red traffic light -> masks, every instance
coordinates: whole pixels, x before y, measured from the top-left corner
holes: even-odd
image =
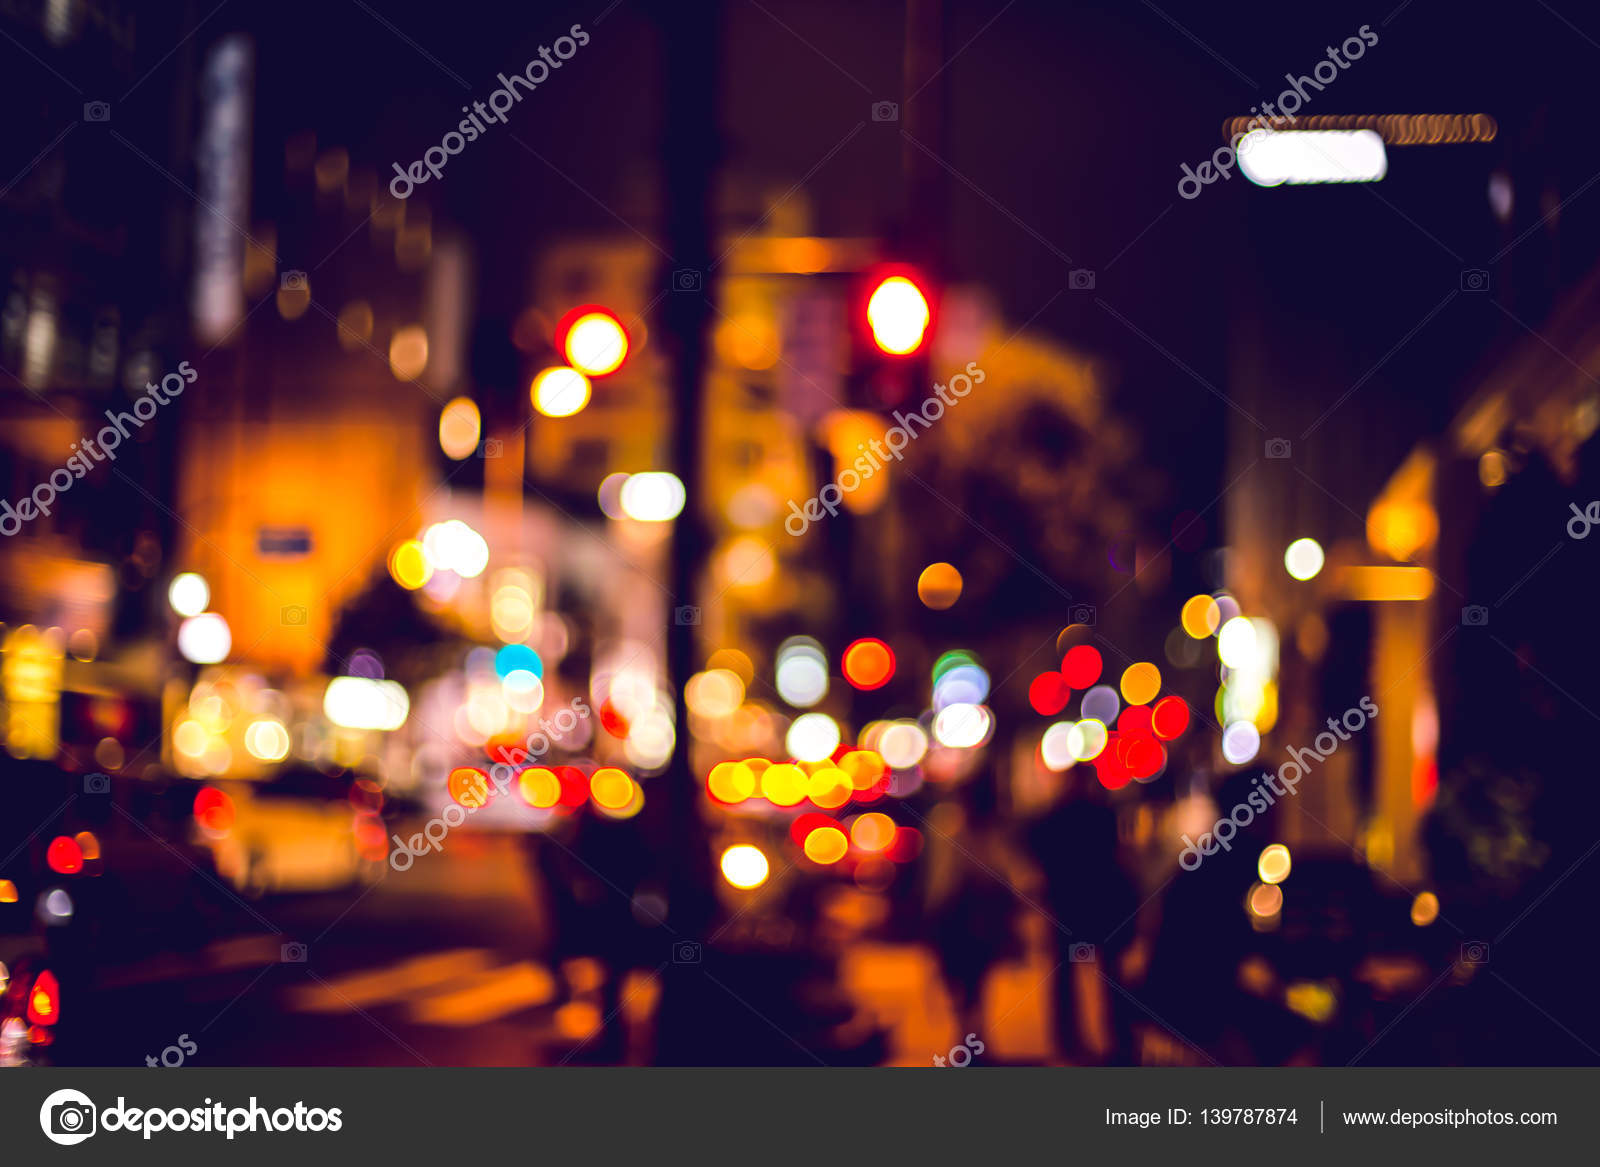
[[[598,377],[614,372],[623,364],[629,353],[629,336],[619,316],[603,306],[590,304],[576,308],[566,314],[559,322],[556,333],[557,345],[572,368],[589,377]]]
[[[881,352],[896,356],[909,356],[918,353],[925,345],[932,316],[929,299],[923,287],[911,273],[886,274],[875,282],[867,299],[866,316],[874,343]]]

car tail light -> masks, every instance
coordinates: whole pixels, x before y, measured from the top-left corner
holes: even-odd
[[[46,1026],[58,1023],[60,1016],[60,992],[58,980],[48,969],[40,972],[34,982],[29,994],[27,1008],[27,1018],[30,1023],[37,1026]]]

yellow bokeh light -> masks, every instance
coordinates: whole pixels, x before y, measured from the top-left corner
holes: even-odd
[[[708,788],[712,796],[725,803],[736,804],[749,798],[756,792],[757,780],[754,770],[744,762],[726,761],[714,766],[708,777]]]
[[[209,742],[209,733],[197,720],[185,719],[176,726],[173,733],[174,748],[180,753],[191,758],[197,758],[203,754]]]
[[[1411,907],[1410,917],[1413,924],[1419,927],[1425,927],[1430,925],[1438,919],[1440,911],[1440,904],[1436,894],[1428,890],[1417,895]]]
[[[453,460],[460,461],[470,456],[477,450],[481,436],[481,416],[477,405],[469,398],[463,396],[451,400],[441,412],[439,423],[439,442],[444,453]]]
[[[740,844],[728,848],[722,854],[720,862],[721,871],[728,884],[746,891],[760,886],[767,881],[770,869],[767,858],[759,848],[746,844]]]
[[[936,562],[925,568],[918,579],[917,589],[919,598],[926,607],[935,610],[947,609],[956,603],[962,592],[963,580],[958,570],[950,563]]]
[[[401,381],[412,381],[420,377],[426,368],[429,355],[427,332],[419,325],[410,325],[397,330],[391,339],[389,350],[389,360],[392,374]]]
[[[685,685],[685,701],[690,711],[696,715],[710,719],[730,717],[744,702],[745,686],[739,675],[728,669],[712,668],[692,676]]]
[[[591,796],[597,805],[608,810],[623,810],[632,801],[634,793],[634,782],[626,772],[612,767],[605,767],[595,771],[590,780]]]
[[[1144,705],[1150,703],[1159,693],[1162,679],[1159,669],[1154,664],[1147,662],[1140,662],[1128,667],[1121,676],[1120,687],[1121,692],[1128,705]]]
[[[491,600],[491,623],[497,636],[506,643],[517,643],[522,641],[532,629],[536,613],[534,600],[528,589],[516,583],[507,583],[497,587]]]
[[[836,827],[827,826],[814,829],[806,835],[803,845],[804,852],[809,859],[819,864],[827,865],[835,863],[844,857],[848,850],[848,840],[844,833]]]
[[[564,346],[565,355],[573,369],[589,376],[600,376],[611,372],[620,367],[628,353],[628,340],[626,332],[615,318],[605,312],[591,312],[585,314],[572,324],[565,337]]]
[[[1194,639],[1204,639],[1216,631],[1220,622],[1220,608],[1212,596],[1198,593],[1184,603],[1179,621],[1187,634]]]
[[[835,809],[842,806],[850,800],[854,790],[850,775],[837,766],[824,765],[818,767],[808,778],[808,796],[815,805],[824,809]]]
[[[1263,849],[1258,860],[1258,876],[1264,884],[1275,885],[1280,883],[1289,876],[1292,864],[1290,851],[1285,845],[1274,843]]]
[[[789,763],[779,763],[767,767],[760,777],[760,789],[763,796],[776,805],[783,807],[795,806],[807,797],[809,786],[809,778],[799,766]]]
[[[396,547],[390,558],[389,567],[391,575],[399,585],[408,590],[416,590],[424,586],[432,576],[433,569],[421,542],[413,539],[405,541]]]
[[[246,729],[244,739],[246,749],[251,756],[260,761],[272,763],[282,761],[288,756],[291,744],[288,730],[281,721],[270,718],[264,718],[253,722]]]
[[[530,768],[522,773],[519,778],[519,792],[526,803],[534,808],[547,809],[555,806],[561,796],[561,785],[558,777],[552,770],[545,768]]]
[[[853,789],[864,791],[870,789],[883,777],[887,770],[887,764],[881,755],[873,750],[854,750],[846,753],[838,762],[839,768],[845,772],[850,779]]]
[[[1368,541],[1373,548],[1399,561],[1408,561],[1435,542],[1438,535],[1439,525],[1438,514],[1432,506],[1423,501],[1384,501],[1374,505],[1368,513],[1366,526]]]
[[[536,376],[531,387],[531,396],[534,407],[540,414],[554,418],[571,416],[582,410],[589,402],[591,391],[588,379],[581,372],[569,367],[559,366],[545,369]]]

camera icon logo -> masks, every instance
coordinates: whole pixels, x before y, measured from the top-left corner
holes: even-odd
[[[1096,963],[1096,950],[1093,944],[1085,942],[1073,943],[1069,948],[1068,955],[1069,961],[1073,963]]]
[[[494,459],[503,456],[503,443],[501,439],[494,438],[483,441],[479,448],[479,457],[485,459]]]
[[[1469,605],[1462,608],[1461,622],[1464,627],[1479,627],[1487,625],[1489,617],[1489,610],[1484,605]]]
[[[281,623],[288,626],[306,626],[308,618],[308,613],[305,607],[297,605],[292,605],[281,608]]]
[[[104,123],[110,121],[111,111],[109,103],[102,101],[93,101],[84,104],[84,121]]]
[[[672,961],[677,964],[697,964],[702,962],[702,946],[698,941],[679,940],[674,942],[672,949]]]
[[[63,1089],[51,1093],[40,1107],[40,1125],[45,1136],[58,1145],[75,1145],[95,1135],[97,1127],[97,1108],[91,1099],[79,1090]]]
[[[1491,281],[1490,274],[1486,269],[1464,269],[1460,276],[1460,290],[1464,292],[1484,292],[1489,290]]]
[[[703,276],[700,271],[693,269],[678,269],[673,272],[671,279],[671,290],[679,292],[698,292],[702,290],[703,284]]]
[[[871,121],[882,123],[899,121],[899,106],[896,102],[884,101],[876,101],[871,106]]]
[[[110,779],[105,773],[88,773],[84,778],[83,789],[86,794],[108,794],[110,789]]]
[[[1070,613],[1071,623],[1084,625],[1092,627],[1097,623],[1097,610],[1094,605],[1084,604],[1077,604],[1072,607]]]
[[[1069,272],[1068,281],[1069,290],[1079,291],[1084,290],[1094,290],[1096,286],[1096,272],[1091,269],[1073,269]]]
[[[1291,457],[1292,445],[1289,439],[1276,438],[1267,440],[1264,447],[1265,457],[1269,459],[1283,460]]]
[[[679,625],[699,625],[701,621],[701,611],[697,606],[689,605],[685,605],[674,608],[674,624]]]
[[[306,291],[308,286],[306,273],[300,270],[286,270],[280,274],[280,288],[284,291]]]
[[[1461,964],[1476,965],[1481,965],[1489,962],[1489,946],[1487,942],[1475,941],[1462,943],[1460,960]]]
[[[282,945],[280,954],[282,963],[306,963],[308,956],[308,946],[302,942],[289,942]]]

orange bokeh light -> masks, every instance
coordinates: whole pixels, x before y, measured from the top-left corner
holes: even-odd
[[[806,835],[803,845],[803,850],[807,857],[818,864],[829,865],[837,862],[844,857],[848,850],[849,843],[843,831],[833,826],[817,828]]]
[[[447,782],[448,792],[454,801],[470,809],[478,809],[487,804],[489,796],[488,776],[480,770],[469,767],[458,767],[450,772]]]
[[[883,851],[893,842],[897,828],[892,819],[888,815],[878,812],[868,812],[858,816],[851,825],[850,837],[853,844],[864,851]]]
[[[850,684],[859,690],[873,690],[881,687],[893,677],[896,663],[894,653],[884,641],[874,638],[862,638],[849,645],[842,654],[841,665],[844,675]]]

